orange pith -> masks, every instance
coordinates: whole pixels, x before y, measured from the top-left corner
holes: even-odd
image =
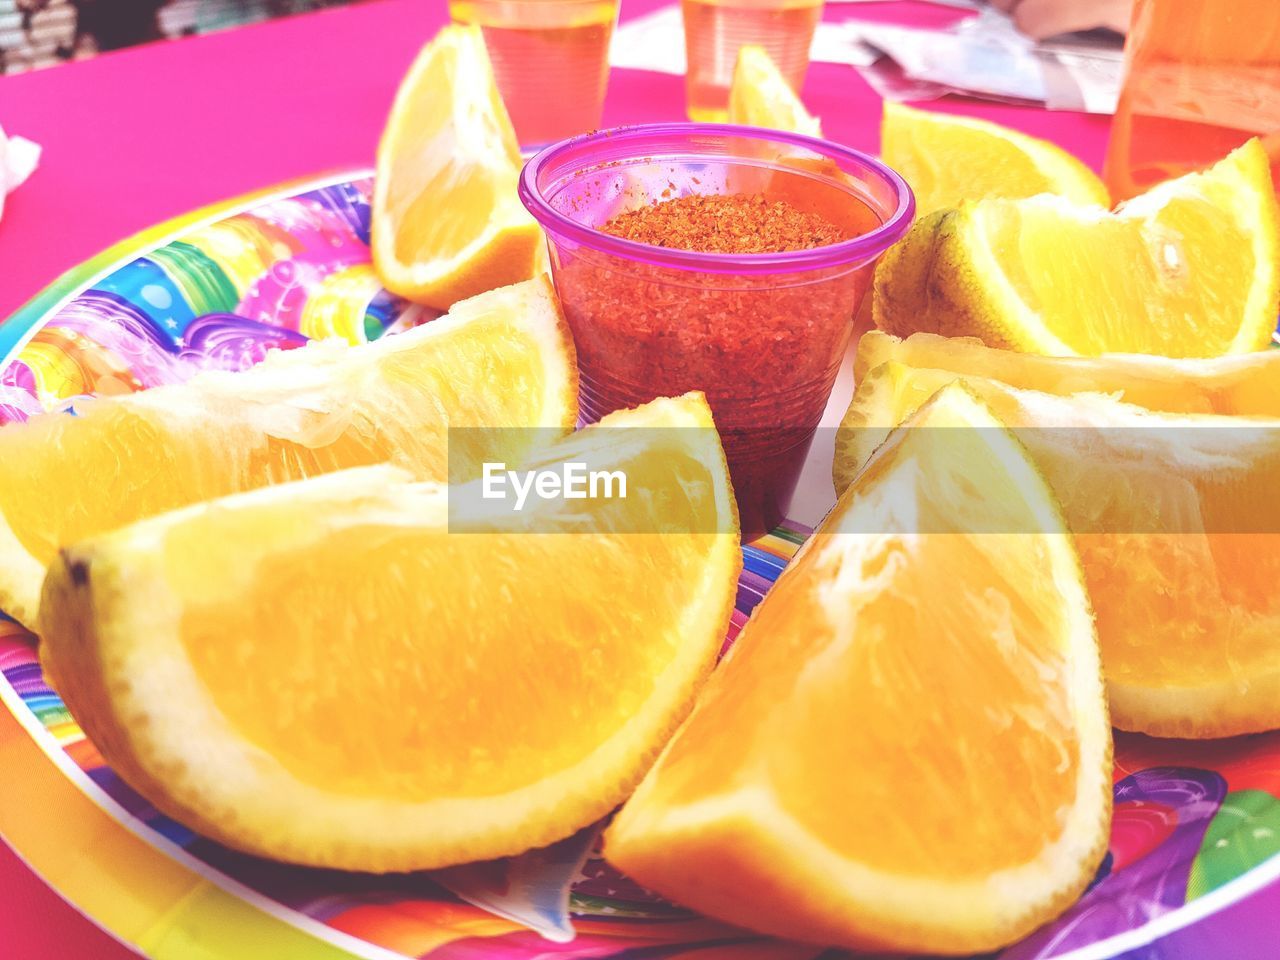
[[[1014,387],[1062,395],[1083,392],[1111,393],[1121,400],[1151,409],[1172,412],[1280,416],[1280,393],[1272,388],[1280,374],[1280,351],[1269,350],[1210,359],[1180,360],[1145,354],[1110,354],[1097,357],[1048,357],[988,347],[973,337],[946,338],[922,332],[903,339],[873,330],[859,341],[854,363],[854,379],[860,383],[876,368],[892,360],[916,369],[922,377],[929,369],[998,379]],[[943,384],[929,380],[933,387],[906,407],[914,410]],[[914,379],[903,382],[904,387],[914,389]]]

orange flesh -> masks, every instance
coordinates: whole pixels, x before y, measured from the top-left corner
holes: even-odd
[[[800,750],[775,752],[771,768],[775,788],[828,763],[848,776],[807,780],[805,789],[785,792],[782,804],[813,833],[830,838],[833,850],[877,868],[960,875],[1025,863],[1062,832],[1049,828],[1072,804],[1079,758],[1073,725],[1060,713],[1066,694],[1062,652],[1047,641],[1062,634],[1052,610],[1027,601],[988,555],[991,546],[958,536],[919,549],[939,553],[925,562],[897,565],[914,551],[894,543],[861,559],[868,568],[879,564],[892,579],[891,590],[859,599],[853,638],[834,636],[822,650],[812,650],[795,681],[810,709],[780,726],[781,736],[794,729]],[[771,608],[760,629],[821,635],[831,624],[805,622],[817,607],[783,601]],[[812,729],[812,716],[835,716],[852,701],[866,719],[857,731],[831,731],[826,738]],[[991,586],[978,598],[939,590],[937,585],[961,573]],[[930,837],[914,834],[911,819],[894,815],[901,808],[931,811]],[[846,816],[852,805],[881,814],[873,831]],[[1005,806],[1001,800],[1016,793],[1021,802]],[[1003,819],[989,813],[1008,806]]]
[[[988,197],[1024,197],[1043,192],[1057,192],[1046,175],[1026,153],[1000,142],[986,132],[958,131],[948,126],[926,122],[896,125],[889,131],[888,142],[882,144],[882,153],[886,161],[908,179],[917,197],[917,215],[922,217],[939,209],[956,207],[962,200]],[[959,169],[965,170],[964,176],[956,176]],[[979,149],[983,155],[979,158],[974,155]]]
[[[1075,351],[1092,355],[1102,343],[1111,351],[1156,354],[1171,357],[1216,355],[1225,351],[1246,312],[1243,301],[1255,287],[1256,261],[1236,219],[1224,216],[1212,197],[1174,199],[1150,222],[1109,218],[1075,222],[1062,216],[1060,209],[1012,203],[986,207],[981,222],[992,250],[1023,252],[1000,257],[1002,269],[1022,301]],[[1222,331],[1200,329],[1195,342],[1187,342],[1188,318],[1222,318]],[[1197,277],[1214,276],[1212,286],[1195,281]],[[1204,339],[1220,333],[1222,340]]]
[[[688,724],[665,759],[656,800],[670,808],[729,793],[736,787],[764,783],[787,814],[833,852],[876,870],[956,878],[1024,864],[1057,838],[1075,797],[1080,751],[1076,719],[1070,715],[1063,639],[1069,631],[1054,584],[1046,575],[1051,563],[1042,535],[933,533],[910,537],[848,532],[880,512],[856,516],[856,507],[826,521],[829,529],[777,583],[703,697],[695,723]],[[940,486],[918,479],[918,503],[925,524],[941,524],[939,491],[957,478],[936,478]],[[835,588],[837,574],[855,568],[862,586]],[[832,729],[829,719],[842,717],[848,726]],[[865,476],[858,486],[865,491],[876,482]],[[929,822],[927,837],[912,827]]]
[[[1273,587],[1280,576],[1280,554],[1275,533],[1219,533],[1206,535],[1131,533],[1127,534],[1085,534],[1077,538],[1089,590],[1094,599],[1108,676],[1117,682],[1176,687],[1193,677],[1198,684],[1226,680],[1235,672],[1246,687],[1258,664],[1271,661],[1280,624],[1280,606]]]
[[[213,413],[185,420],[128,407],[93,404],[77,419],[55,414],[30,427],[10,445],[22,453],[9,470],[0,465],[4,515],[22,545],[39,561],[48,564],[59,547],[177,507],[269,484],[308,477],[347,467],[393,461],[435,476],[442,472],[444,456],[403,430],[380,430],[367,423],[327,444],[314,447],[218,424]],[[50,492],[76,479],[75,488],[58,499],[64,510],[49,511]],[[40,478],[36,483],[13,475],[14,471]],[[437,429],[431,432],[443,446],[443,431]],[[92,484],[79,481],[88,477],[97,478]]]
[[[460,30],[447,40],[438,37],[421,73],[418,64],[404,82],[416,84],[402,90],[380,143],[378,176],[388,183],[384,209],[375,210],[375,220],[392,231],[394,255],[399,264],[414,265],[455,257],[487,231],[497,208],[511,204],[509,209],[521,213],[515,201],[516,181],[522,160],[478,32],[471,38]]]
[[[1273,493],[1280,452],[1273,441],[1277,399],[1262,392],[1280,357],[1270,353],[1223,366],[1221,377],[1188,377],[1182,397],[1172,396],[1173,372],[1139,382],[1122,375],[1124,359],[1058,362],[988,350],[961,360],[952,353],[952,365],[962,372],[883,365],[868,375],[866,401],[861,410],[875,427],[856,424],[854,461],[933,392],[959,376],[1011,426],[1034,428],[1046,423],[1091,422],[1097,411],[1116,418],[1113,430],[1090,445],[1088,430],[1029,429],[1020,434],[1061,500],[1071,522],[1095,613],[1107,676],[1116,684],[1173,692],[1188,687],[1233,684],[1244,694],[1261,667],[1274,662],[1275,637],[1280,628],[1280,602],[1273,587],[1280,578],[1280,516]],[[969,372],[1003,376],[1014,385],[1056,392],[1065,386],[1045,376],[1055,370],[1069,381],[1137,401],[1165,404],[1165,409],[1271,415],[1272,419],[1182,420],[1115,405],[1099,397],[1056,400],[1014,390]],[[1215,460],[1194,452],[1188,422],[1226,431]],[[925,340],[899,350],[908,360],[947,360]]]
[[[338,381],[327,388],[317,412],[289,413],[289,390],[255,391],[253,371],[242,375],[242,393],[205,400],[191,386],[162,387],[174,401],[168,410],[111,400],[83,404],[75,417],[57,413],[0,429],[0,511],[23,547],[46,565],[59,547],[174,508],[249,489],[351,467],[391,461],[428,480],[448,477],[447,426],[519,426],[542,414],[542,360],[504,314],[496,312],[437,342],[382,357],[376,378],[364,384]],[[249,422],[262,415],[274,401],[280,403],[279,433],[288,433],[297,421],[313,432],[295,439],[265,433]]]
[[[236,731],[271,754],[300,779],[334,793],[396,797],[403,801],[498,795],[577,763],[643,708],[679,643],[679,631],[657,632],[651,624],[677,624],[700,556],[680,551],[681,537],[582,537],[571,576],[554,558],[563,556],[564,537],[553,534],[454,534],[376,524],[331,532],[320,542],[272,555],[271,564],[248,572],[254,583],[233,605],[215,601],[184,608],[181,639],[203,685]],[[614,606],[583,602],[582,597],[603,596],[635,576],[637,555],[665,574],[646,582],[644,615],[619,616]],[[484,580],[506,583],[498,608],[467,610],[473,599],[451,585]],[[170,546],[181,553],[203,539],[201,523],[178,529]],[[432,636],[442,622],[454,625],[448,638]],[[289,630],[264,630],[271,622],[287,622]]]
[[[395,255],[399,261],[410,264],[434,260],[442,250],[456,254],[480,237],[488,227],[489,213],[495,203],[494,198],[508,188],[514,193],[514,184],[502,183],[493,171],[475,166],[460,169],[449,166],[439,170],[422,182],[420,189],[412,198],[392,197],[393,216],[397,225],[395,236]],[[463,215],[459,211],[476,211],[474,215]]]

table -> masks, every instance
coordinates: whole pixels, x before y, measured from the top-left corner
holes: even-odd
[[[214,201],[313,173],[372,165],[376,142],[397,84],[420,46],[445,20],[444,0],[380,0],[221,33],[125,50],[47,70],[0,78],[0,122],[8,132],[29,137],[45,147],[41,167],[29,182],[8,198],[0,228],[0,317],[5,317],[65,270],[140,229]],[[803,96],[833,138],[862,149],[877,149],[880,100],[850,67],[818,63],[810,72]],[[978,114],[1059,142],[1096,167],[1101,164],[1108,119],[954,99],[937,104],[939,109]],[[620,69],[612,75],[605,113],[606,124],[680,118],[684,96],[680,77]],[[859,17],[911,23],[941,23],[962,15],[953,9],[911,1],[828,5],[827,18]],[[622,0],[622,19],[650,12],[672,0]]]
[[[64,271],[138,230],[206,204],[310,174],[372,166],[376,142],[399,80],[420,46],[446,19],[444,0],[379,0],[217,34],[136,48],[40,72],[0,78],[0,121],[8,132],[32,138],[45,148],[40,170],[8,200],[0,227],[0,317],[6,317]],[[44,956],[126,960],[137,955],[117,944],[56,897],[6,848],[0,844],[0,888],[6,895],[0,914],[0,954],[20,960]],[[816,63],[809,73],[803,98],[832,138],[871,152],[877,148],[880,100],[850,67]],[[1105,144],[1108,119],[954,99],[932,105],[937,109],[980,115],[1055,141],[1098,169]],[[606,125],[682,117],[682,78],[644,71],[618,70],[612,74],[605,110]],[[965,14],[948,8],[906,1],[827,6],[827,19],[851,17],[919,25],[940,25]],[[621,0],[623,20],[660,8],[670,0]],[[1255,898],[1240,905],[1261,924],[1277,901]]]

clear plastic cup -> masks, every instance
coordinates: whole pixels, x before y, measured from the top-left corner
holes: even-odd
[[[496,80],[520,144],[535,147],[599,127],[609,72],[608,51],[618,12],[618,0],[450,0],[451,18],[458,23],[480,25]]]
[[[1113,202],[1127,200],[1168,179],[1208,167],[1252,137],[1262,137],[1264,145],[1278,144],[1280,129],[1280,3],[1225,4],[1218,0],[1135,0],[1125,51],[1126,73],[1114,117],[1103,174]],[[1280,197],[1280,150],[1268,147],[1275,189]]]
[[[835,143],[801,135],[740,126],[685,123],[621,127],[570,139],[546,148],[526,164],[519,183],[520,198],[547,232],[554,281],[577,344],[582,416],[589,423],[611,411],[694,389],[706,393],[725,447],[745,535],[759,534],[782,519],[815,429],[823,413],[851,335],[853,320],[879,256],[906,233],[914,216],[914,197],[902,178],[875,159]],[[848,241],[807,250],[766,254],[703,253],[637,243],[598,230],[619,213],[686,194],[761,194],[822,215],[852,235]]]
[[[757,45],[763,47],[792,88],[799,92],[808,68],[812,41],[824,7],[823,0],[681,0],[687,59],[686,82],[687,115],[693,121],[720,122],[728,119],[729,92],[739,51],[743,45]]]

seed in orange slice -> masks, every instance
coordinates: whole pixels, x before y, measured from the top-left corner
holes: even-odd
[[[699,698],[695,709],[605,835],[605,855],[639,882],[688,907],[764,933],[850,948],[954,954],[987,951],[1022,937],[1063,910],[1082,893],[1107,845],[1111,796],[1111,741],[1092,619],[1077,558],[1052,495],[1014,436],[962,387],[944,391],[884,445],[765,597]],[[938,431],[958,433],[968,442],[938,443]]]
[[[1066,396],[1021,389],[975,375],[913,367],[891,360],[872,371],[859,385],[837,442],[837,485],[874,459],[874,440],[912,413],[911,402],[958,379],[983,398],[1020,437],[1058,497],[1077,544],[1096,616],[1113,722],[1118,728],[1157,736],[1210,738],[1280,729],[1280,605],[1273,588],[1280,576],[1280,514],[1272,494],[1280,465],[1280,418],[1260,404],[1267,416],[1245,416],[1153,411],[1116,399],[1116,395],[1143,396],[1145,387],[1123,391],[1115,368],[1098,384],[1112,389]],[[1190,373],[1197,367],[1230,368],[1232,357],[1211,361],[1161,361],[1153,368],[1186,368],[1186,404],[1223,397],[1209,376]],[[1262,398],[1262,384],[1236,381],[1237,396]],[[1263,354],[1254,373],[1276,360]],[[1072,366],[1086,362],[1037,359]],[[1137,357],[1119,359],[1139,370]],[[1168,380],[1155,394],[1167,396]]]
[[[566,434],[576,421],[576,370],[572,341],[550,283],[543,277],[458,303],[450,314],[409,331],[356,347],[329,340],[271,356],[254,368],[238,373],[208,372],[184,384],[76,403],[76,417],[56,412],[0,428],[0,610],[35,629],[41,579],[59,547],[160,512],[226,494],[359,465],[392,462],[425,479],[446,479],[449,427],[543,427]],[[489,436],[516,447],[493,452],[513,461],[521,458],[534,433],[498,431]]]
[[[499,524],[482,532],[451,532],[450,498],[461,488],[414,482],[393,467],[367,467],[251,492],[155,517],[65,549],[51,568],[45,589],[44,665],[72,713],[113,768],[161,811],[229,847],[290,862],[363,871],[417,870],[509,855],[562,838],[603,816],[629,794],[682,717],[715,661],[731,613],[741,559],[728,472],[708,407],[699,393],[621,412],[540,452],[542,468],[589,461],[627,474],[632,496],[537,502],[525,507],[529,526]]]
[[[372,215],[372,257],[378,275],[387,288],[412,300],[445,310],[459,300],[499,286],[531,278],[542,269],[545,254],[542,233],[518,199],[516,186],[521,164],[519,146],[497,87],[479,26],[445,26],[420,53],[399,88],[378,148]]]
[[[875,278],[873,312],[878,328],[902,336],[918,331],[982,338],[988,345],[1053,355],[1097,355],[1109,352],[1147,353],[1175,357],[1207,357],[1262,349],[1270,341],[1280,302],[1280,243],[1277,232],[1277,208],[1265,149],[1254,139],[1208,170],[1165,183],[1121,205],[1114,213],[1049,194],[1025,199],[986,198],[926,217],[881,262]]]
[[[808,113],[802,102],[763,47],[748,44],[739,49],[729,93],[728,122],[818,136],[822,136],[820,121]]]
[[[907,180],[916,196],[918,215],[924,216],[940,209],[957,207],[962,201],[995,197],[1024,198],[1046,193],[1062,196],[1079,205],[1111,206],[1104,183],[1077,158],[1051,143],[986,120],[921,110],[885,101],[881,130],[881,158]]]
[[[894,429],[944,385],[962,376],[994,379],[1017,388],[1067,396],[1079,393],[1101,393],[1140,407],[1164,412],[1280,417],[1280,351],[1271,350],[1206,359],[1174,359],[1142,354],[1110,354],[1097,357],[1051,357],[986,347],[978,338],[947,338],[921,332],[904,339],[871,330],[859,340],[854,361],[855,394],[837,434],[833,476],[837,494],[845,489],[871,453]]]

